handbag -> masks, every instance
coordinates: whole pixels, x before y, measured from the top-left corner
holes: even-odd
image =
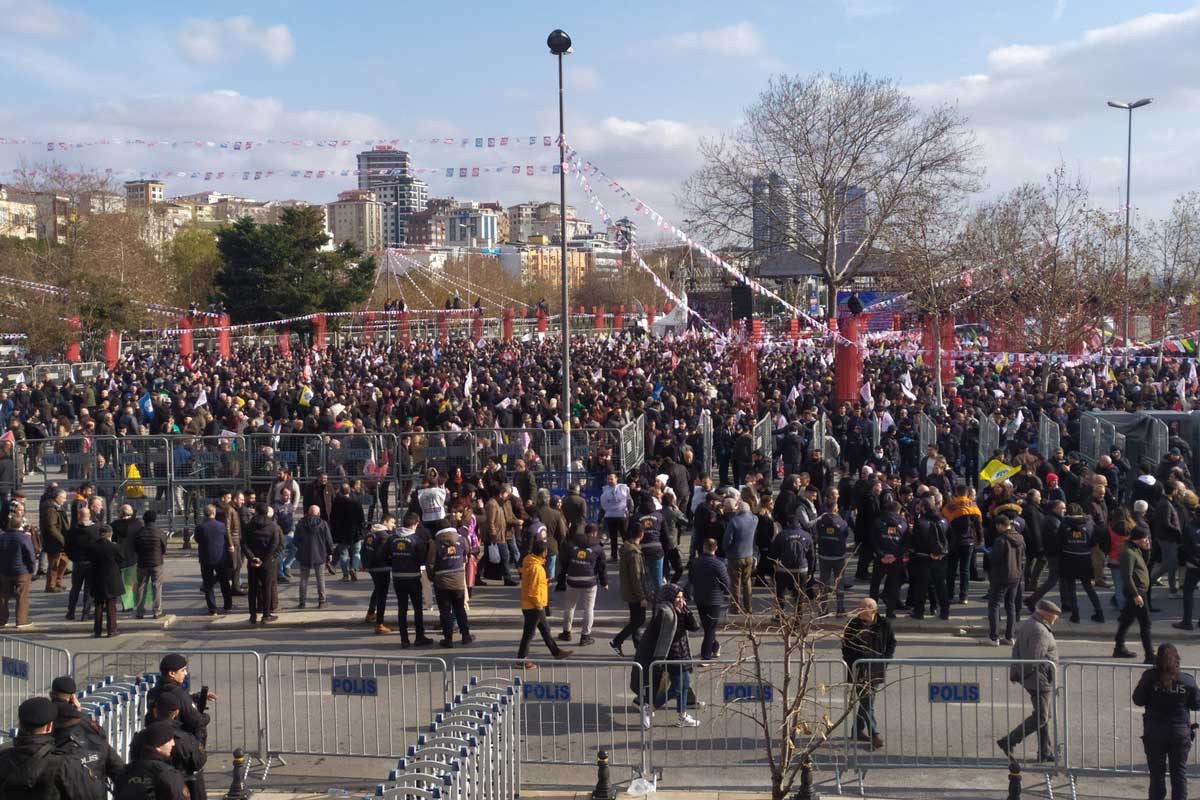
[[[499,545],[496,543],[490,543],[487,547],[487,551],[488,561],[493,564],[498,564],[502,563],[501,555]]]

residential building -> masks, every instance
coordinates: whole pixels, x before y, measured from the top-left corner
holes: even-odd
[[[394,182],[397,177],[410,176],[412,167],[410,153],[386,145],[378,145],[372,150],[360,152],[357,156],[358,176],[358,189],[371,190]]]
[[[614,242],[619,242],[623,239],[625,247],[636,246],[637,240],[637,224],[627,217],[622,217],[613,224],[608,227],[608,238]]]
[[[328,204],[328,217],[330,229],[334,244],[339,245],[344,242],[353,242],[364,254],[380,250],[386,244],[383,235],[383,217],[384,205],[378,201],[374,191],[360,190],[341,191],[336,202]]]
[[[492,248],[501,243],[499,218],[505,215],[497,203],[486,203],[470,202],[460,204],[445,212],[446,222],[446,245],[450,247],[481,247]]]
[[[412,176],[411,158],[408,152],[385,145],[380,145],[369,151],[360,152],[357,157],[359,189],[374,191],[379,202],[385,205],[383,220],[385,244],[407,243],[407,223],[412,214],[426,210],[429,199],[428,186],[423,180]]]
[[[755,177],[752,182],[752,242],[755,264],[788,251],[795,249],[795,235],[796,215],[786,182],[776,172],[766,176]]]
[[[568,247],[572,250],[582,250],[591,253],[591,268],[599,272],[615,277],[624,264],[624,252],[621,247],[602,233],[594,233],[587,236],[576,237],[569,242]]]
[[[500,259],[502,268],[526,282],[540,281],[555,284],[559,282],[561,274],[561,250],[560,246],[544,245],[511,245],[502,247]],[[577,288],[581,285],[585,275],[592,266],[593,252],[586,249],[567,249],[568,288]]]
[[[126,200],[126,207],[131,210],[137,208],[147,208],[164,201],[165,197],[165,184],[155,180],[137,180],[125,182]]]
[[[406,228],[406,240],[408,245],[417,245],[439,247],[446,246],[447,218],[444,213],[439,213],[432,210],[425,210],[413,214],[408,218]]]
[[[557,242],[560,235],[559,204],[554,202],[529,202],[508,207],[505,213],[509,227],[508,242],[529,242],[533,236],[544,235]],[[578,236],[591,234],[591,223],[577,218],[575,207],[567,205],[566,210],[568,240]]]
[[[127,206],[127,197],[120,194],[106,191],[88,191],[80,194],[78,200],[78,206],[83,214],[114,214],[125,213]]]
[[[38,209],[37,204],[14,198],[10,199],[8,190],[0,185],[0,237],[14,237],[20,239],[36,239],[38,230],[37,225]]]

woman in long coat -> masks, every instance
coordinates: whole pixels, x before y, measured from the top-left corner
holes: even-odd
[[[638,696],[641,707],[643,728],[651,727],[654,707],[660,707],[673,697],[678,699],[678,727],[696,727],[700,722],[686,712],[692,668],[690,664],[668,664],[669,688],[664,692],[659,691],[664,667],[651,668],[654,662],[665,660],[691,662],[691,654],[688,633],[700,630],[695,614],[688,608],[682,589],[675,583],[666,583],[658,589],[652,619],[642,634],[635,653],[635,661],[640,667],[631,670],[630,689]]]

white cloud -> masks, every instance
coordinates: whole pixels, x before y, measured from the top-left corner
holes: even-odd
[[[873,18],[893,13],[897,10],[897,3],[892,0],[839,0],[846,15],[852,18],[862,19]]]
[[[986,72],[909,88],[921,102],[954,102],[969,116],[984,149],[990,182],[1000,190],[1023,180],[1038,180],[1060,159],[1081,170],[1106,201],[1113,186],[1124,184],[1124,124],[1104,101],[1154,96],[1156,104],[1139,112],[1134,125],[1134,187],[1144,208],[1156,215],[1168,206],[1172,197],[1193,187],[1187,184],[1200,162],[1200,143],[1193,131],[1200,129],[1200,111],[1195,84],[1195,53],[1200,51],[1200,10],[1200,6],[1176,13],[1150,13],[1110,26],[1089,30],[1068,40],[1047,44],[1011,43],[988,52]],[[1155,139],[1156,131],[1177,131],[1171,138]]]
[[[237,16],[221,20],[190,20],[178,37],[180,49],[186,58],[196,63],[208,63],[235,58],[247,51],[259,51],[273,64],[281,64],[291,59],[295,50],[295,42],[287,25],[259,26],[248,16]]]
[[[54,38],[69,36],[82,30],[85,21],[82,15],[61,8],[47,0],[0,0],[0,33],[12,33],[31,36]]]
[[[768,49],[765,39],[755,24],[747,20],[732,25],[719,28],[698,31],[684,32],[663,37],[657,40],[656,45],[671,52],[682,53],[706,53],[734,57],[761,57],[766,56]]]

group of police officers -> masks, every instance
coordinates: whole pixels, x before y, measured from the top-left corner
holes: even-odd
[[[184,687],[189,679],[186,657],[173,653],[161,659],[159,682],[148,692],[147,715],[130,744],[128,765],[111,746],[104,731],[83,713],[74,679],[67,676],[54,679],[49,696],[26,699],[19,707],[16,740],[0,750],[0,800],[104,800],[111,795],[114,800],[203,800],[207,795],[202,771],[207,759],[205,744],[209,717],[204,708],[217,696],[207,692],[189,694]]]

